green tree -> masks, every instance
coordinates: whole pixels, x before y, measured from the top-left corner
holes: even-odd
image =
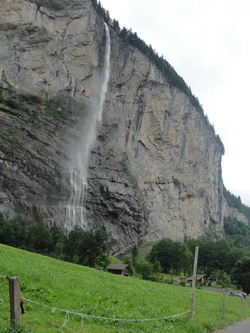
[[[19,215],[15,216],[10,222],[12,226],[14,234],[15,241],[14,244],[15,247],[20,248],[26,249],[27,245],[28,229],[28,225],[26,224],[24,218]]]
[[[27,246],[27,250],[43,254],[47,254],[51,252],[52,248],[52,238],[49,230],[46,226],[41,223],[32,223],[28,225],[27,232],[27,242],[28,242]]]
[[[141,275],[143,279],[148,279],[154,275],[156,275],[160,273],[160,272],[155,271],[155,268],[158,267],[158,268],[160,267],[159,265],[154,267],[154,265],[143,258],[137,262],[136,268],[136,272]]]
[[[66,240],[64,248],[65,260],[87,266],[91,267],[100,266],[105,267],[109,264],[108,253],[115,241],[109,239],[108,234],[104,231],[99,229],[94,231],[85,231],[81,228],[79,226],[75,226],[73,230],[70,231]]]
[[[114,19],[112,23],[112,26],[116,33],[119,34],[121,29],[120,30],[119,22],[118,21]]]
[[[155,275],[159,275],[162,271],[162,269],[159,261],[155,261],[153,264],[153,270]]]
[[[184,273],[184,275],[191,275],[192,272],[193,256],[187,245],[188,244],[182,243],[179,248],[179,267],[180,271]]]
[[[214,255],[214,243],[213,241],[209,241],[205,240],[207,241],[200,241],[198,247],[199,245],[199,251],[198,266],[200,271],[206,274],[210,275],[212,270],[211,267],[212,266],[211,263],[212,258]]]
[[[226,257],[224,261],[224,269],[227,274],[230,274],[234,266],[238,260],[239,260],[246,255],[247,252],[243,249],[242,248],[232,247],[234,248],[230,248],[229,252],[228,252]]]
[[[136,266],[136,264],[138,257],[139,252],[138,249],[137,245],[134,245],[133,249],[132,247],[132,263],[135,268]]]
[[[231,276],[231,281],[241,287],[244,293],[250,294],[250,257],[244,257],[236,263],[232,271]]]
[[[150,252],[147,257],[147,258],[150,263],[154,263],[155,261],[159,261],[160,264],[164,273],[169,273],[172,269],[172,271],[177,272],[178,270],[179,257],[178,257],[180,244],[169,239],[163,239],[158,243],[153,246]]]
[[[1,225],[0,230],[0,242],[7,245],[11,246],[15,246],[15,238],[14,231],[12,225],[9,221],[6,221]]]
[[[210,269],[219,269],[225,271],[225,263],[226,265],[228,255],[230,251],[230,247],[228,241],[225,239],[218,239],[214,244],[214,252],[211,261],[210,260],[211,265]]]
[[[86,231],[83,233],[81,241],[79,245],[79,249],[78,253],[79,263],[91,267],[95,267],[95,265],[103,263],[105,266],[108,262],[108,252],[112,246],[113,242],[109,240],[109,238],[106,232],[100,229],[93,231]]]
[[[64,247],[66,240],[67,239],[65,230],[57,226],[53,226],[50,230],[51,235],[52,239],[52,251],[50,254],[52,257],[63,260],[64,258]]]
[[[129,265],[130,268],[132,272],[132,274],[135,274],[136,269],[135,268],[133,265],[133,261],[132,254],[128,254],[124,257],[123,262],[123,263]]]
[[[83,230],[83,229],[78,226],[75,226],[73,230],[70,231],[67,238],[65,242],[64,250],[65,260],[71,262],[75,263],[79,263],[79,259],[78,257],[80,245],[82,241],[84,231]]]

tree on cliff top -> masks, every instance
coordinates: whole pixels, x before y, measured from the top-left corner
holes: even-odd
[[[184,80],[175,70],[163,57],[158,55],[151,45],[148,46],[139,36],[130,29],[129,30],[124,27],[121,30],[118,21],[110,19],[109,11],[107,11],[103,8],[100,1],[95,0],[91,0],[94,8],[95,8],[97,13],[117,34],[125,43],[137,48],[140,52],[146,56],[162,73],[166,79],[170,86],[173,86],[178,88],[186,94],[189,98],[191,102],[200,113],[204,116],[204,120],[214,133],[216,141],[220,144],[222,150],[222,154],[226,153],[225,152],[224,146],[219,135],[215,135],[215,131],[213,126],[210,122],[207,116],[204,115],[204,111],[202,106],[197,97],[193,95],[191,89]]]

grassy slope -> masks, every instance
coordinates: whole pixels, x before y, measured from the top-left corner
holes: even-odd
[[[154,245],[158,243],[160,241],[155,241],[153,242],[149,242],[145,243],[140,246],[138,256],[139,254],[139,258],[145,258],[149,253]]]
[[[85,267],[68,263],[6,246],[0,244],[0,275],[19,276],[21,283],[21,296],[36,302],[58,309],[64,309],[73,312],[111,318],[133,318],[144,319],[165,317],[188,311],[190,304],[190,288],[157,283],[119,276]],[[69,321],[65,323],[66,316],[65,312],[55,310],[25,301],[25,308],[26,312],[22,317],[22,326],[36,333],[55,332],[99,332],[135,332],[176,332],[180,333],[193,332],[200,333],[209,332],[237,320],[250,316],[250,308],[242,311],[240,298],[227,298],[227,310],[225,314],[221,314],[222,300],[222,293],[214,293],[200,290],[196,290],[195,316],[192,320],[188,319],[188,314],[168,320],[141,322],[122,322],[85,318],[83,321],[79,315],[69,315]],[[0,332],[9,325],[8,280],[0,277]]]

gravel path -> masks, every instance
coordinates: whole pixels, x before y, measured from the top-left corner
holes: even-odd
[[[247,319],[240,322],[238,322],[234,324],[233,325],[226,328],[225,329],[214,332],[215,333],[250,333],[250,318]]]

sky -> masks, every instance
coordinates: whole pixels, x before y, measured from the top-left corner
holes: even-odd
[[[250,0],[244,0],[125,0],[121,1],[113,0],[101,0],[102,7],[109,11],[110,17],[117,20],[121,28],[132,29],[147,45],[151,45],[156,52],[170,63],[191,89],[193,93],[199,100],[206,114],[213,125],[217,134],[220,136],[225,148],[225,154],[222,159],[222,175],[225,187],[233,194],[241,197],[242,203],[250,207],[250,181],[248,144],[250,113],[250,45],[249,41],[250,27]]]

